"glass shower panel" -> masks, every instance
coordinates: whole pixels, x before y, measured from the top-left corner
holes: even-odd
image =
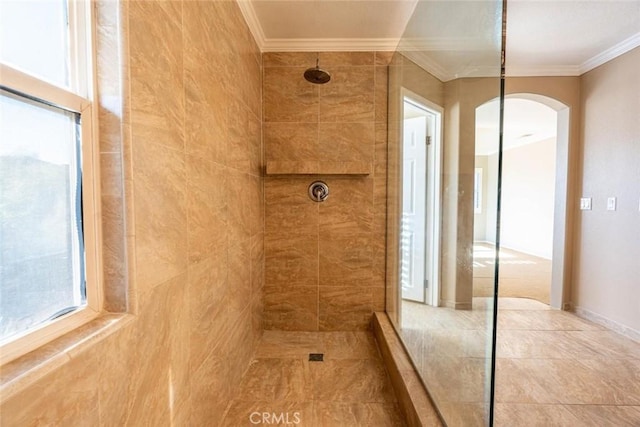
[[[419,1],[389,65],[387,245],[387,312],[410,355],[414,365],[444,421],[450,426],[484,426],[492,423],[492,367],[494,326],[494,302],[497,223],[498,169],[501,93],[502,1]]]

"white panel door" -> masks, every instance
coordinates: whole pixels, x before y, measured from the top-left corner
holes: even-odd
[[[409,300],[425,302],[425,280],[427,276],[426,265],[426,236],[427,150],[426,136],[427,132],[427,117],[417,117],[404,120],[403,135],[403,204],[401,224],[401,275],[402,297]]]

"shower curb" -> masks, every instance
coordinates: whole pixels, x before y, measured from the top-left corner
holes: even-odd
[[[392,386],[398,400],[399,407],[409,427],[436,427],[445,425],[442,421],[416,371],[407,353],[395,331],[386,313],[376,312],[372,316],[371,325],[374,335],[382,356],[383,361],[391,379]]]

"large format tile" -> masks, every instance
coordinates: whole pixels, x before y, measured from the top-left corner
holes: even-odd
[[[330,190],[330,197],[319,206],[320,217],[319,221],[320,231],[329,237],[337,237],[346,238],[359,233],[370,233],[372,229],[373,213],[373,180],[369,177],[345,177],[341,178],[335,177],[325,180]]]
[[[368,329],[371,317],[372,309],[372,296],[370,290],[354,287],[344,287],[328,286],[319,288],[319,330],[324,331],[357,330],[364,330]]]
[[[391,402],[395,401],[395,396],[385,369],[381,361],[370,359],[366,360],[358,359],[345,359],[343,360],[329,360],[319,363],[311,363],[309,367],[313,384],[313,394],[314,400],[344,403],[350,402],[354,403]]]
[[[272,123],[268,122],[264,124],[264,139],[266,160],[274,160],[317,161],[319,157],[318,138],[318,123]]]
[[[222,165],[226,164],[228,149],[230,112],[229,101],[231,97],[227,91],[218,85],[215,76],[215,70],[210,61],[205,61],[199,57],[201,52],[197,51],[198,55],[193,54],[188,50],[185,57],[185,111],[185,145],[187,152],[203,159],[216,162]]]
[[[532,427],[574,427],[580,424],[579,420],[568,409],[561,405],[545,404],[502,404],[498,403],[495,408],[494,421],[496,427],[507,427],[511,426],[524,425]]]
[[[180,150],[184,149],[184,131],[183,122],[184,112],[183,61],[181,23],[181,8],[173,2],[131,2],[129,6],[130,91],[132,135],[135,142],[141,140]]]
[[[318,331],[318,291],[317,286],[297,286],[293,287],[284,285],[272,286],[268,282],[264,289],[265,306],[264,319],[265,329],[275,329],[295,331]]]
[[[545,402],[557,402],[567,404],[628,404],[629,400],[608,383],[607,379],[599,376],[595,370],[586,366],[575,360],[555,359],[521,359],[516,362],[524,370],[531,373],[534,378],[535,383],[539,384],[546,392]]]
[[[310,67],[315,66],[317,55],[315,52],[265,52],[262,56],[264,67]]]
[[[252,181],[253,177],[247,174],[231,169],[226,169],[228,174],[225,189],[229,213],[227,217],[227,226],[229,234],[230,242],[249,240],[251,236],[252,226],[251,214],[253,204],[251,198]]]
[[[334,332],[326,332],[319,335],[322,341],[326,360],[337,359],[379,359],[380,355],[374,338],[370,331],[338,331]]]
[[[306,358],[309,353],[324,353],[325,349],[325,345],[320,334],[316,332],[305,332],[287,331],[267,330],[264,333],[255,353],[255,358]]]
[[[240,386],[238,393],[243,400],[254,401],[264,400],[269,401],[303,401],[311,399],[311,380],[308,362],[298,359],[276,358],[271,359],[262,358],[252,360]]]
[[[252,139],[257,136],[249,133],[254,128],[253,123],[256,120],[252,113],[238,100],[231,99],[228,106],[230,117],[234,118],[229,123],[229,130],[227,144],[227,149],[226,164],[230,167],[244,173],[252,173],[251,163],[252,157],[251,149]]]
[[[371,122],[375,120],[374,109],[374,66],[367,67],[333,67],[331,71],[332,77],[331,82],[320,87],[319,122]]]
[[[217,425],[217,421],[222,419],[226,408],[229,402],[229,395],[230,385],[228,379],[228,366],[225,359],[217,356],[211,356],[193,373],[200,381],[192,381],[192,422],[196,425]]]
[[[187,263],[187,220],[186,197],[186,171],[184,154],[161,145],[139,142],[134,147],[134,161],[136,168],[134,175],[136,259],[136,270],[138,282],[141,290],[145,290],[170,278],[185,270]]]
[[[567,359],[581,357],[588,358],[596,356],[598,354],[588,347],[565,339],[564,331],[551,331],[505,330],[499,330],[497,334],[497,356],[503,358],[563,358]]]
[[[319,59],[321,68],[327,69],[328,67],[345,66],[369,66],[374,64],[374,60],[375,52],[319,52]]]
[[[314,404],[315,427],[333,427],[338,426],[361,427],[400,427],[405,425],[396,403],[350,403],[320,402]]]
[[[310,183],[309,179],[293,178],[267,178],[265,184],[265,229],[266,237],[274,240],[285,239],[299,235],[307,236],[318,234],[318,204],[310,200],[308,196],[308,187]]]
[[[564,407],[576,417],[578,421],[575,425],[580,425],[586,427],[637,427],[640,423],[640,406],[612,406],[590,405],[567,405]]]
[[[436,404],[439,410],[446,422],[448,427],[481,427],[488,424],[488,406],[482,403],[470,403],[453,401],[449,401]]]
[[[227,178],[224,168],[215,163],[203,160],[194,156],[188,155],[186,168],[188,180],[187,189],[188,253],[190,263],[197,262],[219,250],[220,246],[226,245],[227,233],[227,221],[228,207],[225,189]]]
[[[257,425],[286,426],[298,425],[303,426],[314,426],[314,419],[313,402],[309,401],[272,401],[268,400],[254,401],[245,400],[241,395],[239,398],[232,401],[230,406],[221,425],[225,427],[238,427],[245,426],[249,427]]]
[[[371,237],[370,233],[356,233],[348,236],[337,238],[321,233],[318,246],[319,254],[318,278],[320,287],[344,287],[361,288],[361,292],[371,292],[372,282],[372,260]]]
[[[498,330],[506,330],[510,329],[521,330],[538,330],[569,331],[602,330],[605,328],[582,319],[572,314],[566,312],[555,310],[551,310],[547,311],[539,310],[524,311],[520,310],[506,310],[500,312],[498,319]]]
[[[376,345],[371,332],[288,332],[267,330],[261,338],[255,356],[238,389],[231,398],[222,425],[227,426],[254,425],[259,421],[273,425],[331,426],[405,426],[397,406],[387,373],[378,356]],[[324,353],[324,361],[312,362],[308,360],[309,353]]]
[[[264,117],[265,122],[317,122],[319,109],[318,86],[309,83],[302,77],[306,67],[279,67],[275,68],[267,67],[264,71],[263,89]]]
[[[592,358],[621,359],[640,359],[640,343],[627,338],[615,332],[608,330],[584,330],[582,331],[564,331],[564,339],[570,343],[575,343],[576,346],[586,347],[599,355]]]
[[[487,353],[487,348],[490,344],[487,333],[483,330],[467,329],[460,330],[434,329],[423,330],[419,328],[407,330],[406,337],[410,334],[419,334],[415,337],[410,336],[409,340],[419,341],[423,356],[427,360],[431,358],[444,358],[448,357],[452,358],[461,357],[484,358]]]
[[[369,162],[373,161],[375,134],[373,122],[365,122],[363,123],[320,123],[318,130],[318,153],[316,158],[321,161],[364,161]]]
[[[388,68],[385,66],[375,66],[375,123],[387,123],[388,97]]]
[[[579,358],[578,362],[594,371],[594,376],[599,378],[614,390],[615,396],[612,403],[627,405],[635,405],[640,406],[640,359],[626,360],[622,359],[585,359]]]
[[[216,343],[221,341],[225,330],[221,321],[225,319],[223,301],[227,286],[227,250],[226,245],[222,250],[196,264],[191,265],[188,270],[188,276],[187,285],[189,298],[188,303],[188,311],[191,317],[190,321],[191,327],[190,331],[192,366],[195,370],[202,364]]]
[[[252,293],[250,263],[250,240],[236,242],[230,242],[228,252],[228,266],[227,289],[225,295],[225,304],[228,310],[239,312],[243,311],[250,303]]]
[[[285,286],[309,286],[318,287],[318,245],[315,235],[309,236],[284,237],[275,239],[270,236],[266,236],[265,249],[265,284],[270,287]]]
[[[506,359],[498,358],[496,364],[496,380],[495,398],[497,403],[513,403],[532,404],[536,403],[553,404],[560,403],[557,399],[549,396],[548,392],[536,379],[536,373],[532,372],[518,359]]]
[[[423,365],[423,378],[428,386],[428,390],[433,390],[434,399],[437,403],[445,401],[459,403],[481,403],[484,399],[484,387],[488,384],[489,370],[488,360],[481,358],[433,358],[425,361]]]
[[[265,235],[266,283],[275,294],[275,287],[315,286],[340,288],[345,297],[333,302],[322,300],[320,292],[315,300],[322,313],[331,313],[324,317],[323,329],[350,328],[363,329],[366,322],[364,312],[372,313],[374,306],[378,309],[384,305],[383,262],[379,262],[384,244],[386,210],[382,200],[386,192],[386,171],[380,166],[377,174],[354,177],[336,176],[337,171],[343,171],[347,162],[357,163],[358,169],[372,172],[377,148],[379,160],[386,151],[386,129],[376,125],[376,108],[382,113],[386,101],[385,70],[382,62],[377,63],[375,52],[319,52],[320,64],[332,74],[332,80],[324,85],[310,85],[302,76],[304,71],[315,64],[316,52],[296,53],[267,53],[263,55],[264,77],[264,130],[265,157],[270,163],[269,171],[283,170],[310,173],[331,169],[331,175],[301,175],[294,178],[267,177],[265,189]],[[319,204],[310,201],[307,194],[307,186],[316,178],[325,181],[330,187],[330,199]],[[379,198],[376,234],[374,239],[374,180]],[[347,287],[361,288],[363,296],[346,296]],[[347,313],[348,299],[357,305],[355,313]],[[374,269],[377,289],[373,292]],[[374,266],[374,253],[379,264]],[[377,75],[376,64],[380,66]]]

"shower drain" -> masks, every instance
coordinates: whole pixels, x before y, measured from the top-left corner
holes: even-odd
[[[309,356],[309,361],[311,361],[322,362],[323,360],[324,354],[322,353],[310,353]]]

